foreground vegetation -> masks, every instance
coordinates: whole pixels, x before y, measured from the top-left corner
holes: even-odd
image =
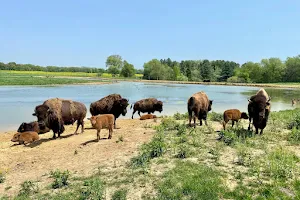
[[[254,135],[249,131],[243,128],[247,123],[240,123],[237,127],[229,128],[225,131],[215,132],[216,127],[221,127],[222,115],[217,113],[209,113],[209,126],[193,128],[187,127],[187,114],[176,114],[172,117],[163,117],[159,126],[146,128],[154,128],[156,133],[150,142],[141,146],[138,154],[129,161],[126,166],[105,168],[105,166],[99,166],[99,170],[91,177],[82,177],[74,176],[70,171],[53,171],[48,173],[52,183],[47,188],[39,188],[39,183],[28,180],[22,184],[19,194],[15,199],[129,199],[133,196],[145,199],[300,199],[300,193],[300,150],[299,146],[300,142],[300,109],[296,109],[271,113],[269,123],[263,135]],[[0,199],[9,199],[9,197],[0,197]]]

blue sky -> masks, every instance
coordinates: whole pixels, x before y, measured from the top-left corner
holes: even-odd
[[[153,0],[149,1],[133,0],[117,0],[113,1],[95,0],[80,1],[72,0],[54,0],[50,1],[32,0],[14,0],[6,1],[2,0],[0,16],[0,61],[5,62],[29,63],[41,65],[105,67],[105,59],[112,54],[118,54],[138,68],[142,68],[144,63],[154,58],[169,58],[173,60],[198,59],[218,59],[231,60],[241,63],[248,61],[258,62],[263,58],[278,57],[284,60],[287,56],[295,56],[300,54],[300,1],[294,0],[254,0],[250,1],[232,0],[217,0],[213,1],[191,0],[180,1],[176,0]]]

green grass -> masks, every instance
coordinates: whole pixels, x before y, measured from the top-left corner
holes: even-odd
[[[69,182],[68,184],[69,175],[70,177],[70,172],[67,170],[62,172],[58,170],[54,171],[51,171],[50,176],[50,177],[54,179],[54,181],[51,185],[52,188],[55,189],[60,188],[66,186],[68,186]]]

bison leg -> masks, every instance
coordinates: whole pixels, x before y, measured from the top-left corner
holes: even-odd
[[[261,129],[260,134],[261,136],[263,133],[263,129]]]
[[[138,111],[138,114],[141,118],[140,112],[141,111]]]
[[[84,131],[84,121],[82,119],[81,128],[81,133],[85,132]]]
[[[53,132],[53,139],[56,139],[56,134],[57,133]]]
[[[79,127],[81,123],[78,119],[77,123],[77,127],[74,133],[76,135]]]
[[[108,139],[111,139],[112,137],[113,129],[110,128],[109,130],[109,134]]]
[[[191,126],[192,114],[192,112],[189,112],[189,126]]]
[[[102,130],[97,130],[97,139],[98,143],[100,139],[100,131]]]
[[[207,121],[207,119],[204,119],[205,125],[208,126]]]
[[[148,112],[148,114],[151,114],[151,112]]]
[[[232,129],[234,125],[234,121],[232,121]]]
[[[200,126],[202,126],[202,119],[200,119]]]
[[[196,117],[195,115],[193,119],[194,123],[194,127],[196,127]]]
[[[248,131],[250,131],[251,119],[251,117],[249,117],[249,122]]]
[[[256,129],[256,134],[258,134],[258,128],[254,128]]]
[[[135,108],[132,114],[132,118],[133,120],[133,115],[134,115],[136,111]]]

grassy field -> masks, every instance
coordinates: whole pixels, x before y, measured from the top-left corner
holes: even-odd
[[[67,84],[71,84],[90,83],[94,82],[96,83],[107,82],[107,80],[93,79],[89,79],[92,78],[98,78],[111,79],[112,75],[107,73],[103,73],[101,77],[97,77],[97,73],[92,73],[70,72],[54,72],[32,71],[0,71],[0,86],[3,85],[44,85]],[[136,77],[137,77],[141,76],[137,74]],[[85,77],[83,78],[78,78],[80,77]]]
[[[154,128],[157,132],[149,143],[142,145],[138,153],[128,162],[126,166],[105,168],[103,166],[91,177],[72,177],[72,172],[66,171],[56,171],[49,173],[53,181],[47,188],[38,188],[38,183],[29,180],[22,184],[19,194],[15,199],[119,199],[132,199],[133,194],[140,193],[142,199],[150,200],[189,199],[242,199],[300,199],[300,120],[299,109],[271,113],[268,125],[262,136],[254,135],[249,131],[245,129],[247,125],[245,121],[236,127],[229,128],[225,131],[215,132],[216,128],[221,126],[222,115],[217,113],[209,113],[209,126],[190,128],[186,126],[187,115],[177,114],[172,117],[166,117],[162,119],[160,125],[153,127],[145,127],[145,129]],[[108,198],[106,192],[109,188],[112,192]],[[3,200],[9,197],[2,197]],[[119,142],[123,142],[120,137]]]

